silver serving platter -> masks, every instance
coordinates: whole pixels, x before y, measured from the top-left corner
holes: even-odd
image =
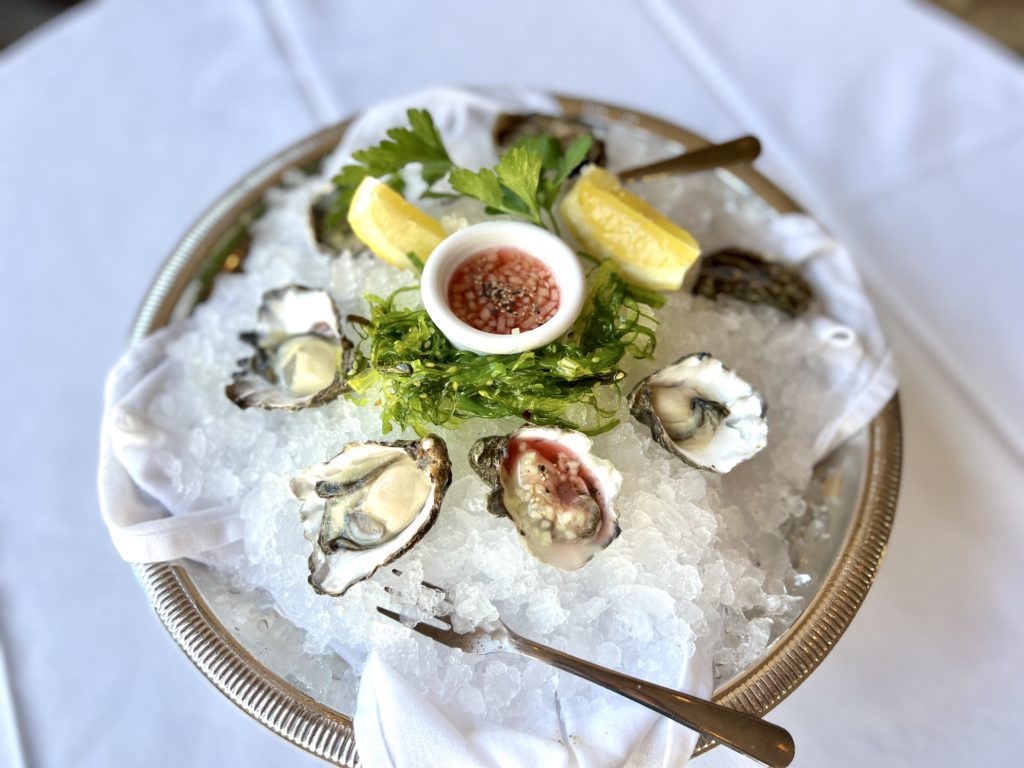
[[[763,659],[730,679],[716,680],[714,701],[761,716],[789,695],[821,663],[850,624],[873,581],[888,540],[897,499],[901,461],[901,424],[898,400],[895,396],[872,423],[819,464],[806,496],[817,514],[789,530],[791,555],[798,570],[821,576],[802,589],[807,605],[791,626],[779,628]],[[337,765],[356,766],[358,759],[351,718],[341,710],[346,704],[316,693],[302,673],[308,659],[302,649],[302,633],[274,611],[265,597],[230,584],[197,562],[134,565],[134,569],[159,618],[177,644],[209,680],[240,708],[287,740]],[[163,265],[147,293],[132,330],[132,344],[190,310],[213,271],[238,267],[248,221],[258,214],[264,193],[280,182],[287,171],[315,167],[337,144],[348,126],[346,121],[321,131],[274,156],[239,181],[192,226]],[[590,101],[560,97],[564,113],[600,124],[637,127],[692,150],[708,143],[696,134],[647,114]],[[801,210],[783,191],[747,166],[717,172],[722,180],[778,213]],[[351,672],[339,658],[330,674],[340,677]],[[701,741],[698,753],[714,746],[713,742]]]

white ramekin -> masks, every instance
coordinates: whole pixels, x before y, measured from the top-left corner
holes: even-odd
[[[432,320],[455,347],[481,354],[514,354],[537,348],[554,340],[566,333],[579,315],[585,299],[585,278],[577,256],[564,241],[546,230],[530,224],[510,221],[493,221],[469,226],[445,238],[427,259],[421,278],[421,295],[424,307]],[[559,306],[552,318],[538,328],[515,334],[494,334],[476,329],[459,319],[450,309],[447,299],[449,281],[460,264],[469,257],[485,249],[503,246],[518,248],[543,262],[550,270],[559,288],[560,300]]]

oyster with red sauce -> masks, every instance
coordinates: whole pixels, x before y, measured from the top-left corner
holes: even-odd
[[[469,459],[474,470],[492,489],[486,505],[492,514],[510,517],[529,552],[545,564],[565,570],[580,569],[597,553],[609,545],[620,533],[614,502],[622,482],[621,475],[610,462],[591,454],[592,441],[580,432],[549,427],[524,426],[505,436],[493,436],[480,439],[471,448]]]

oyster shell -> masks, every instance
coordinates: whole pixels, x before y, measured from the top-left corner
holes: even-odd
[[[330,402],[347,389],[346,379],[354,361],[354,345],[340,332],[340,318],[333,300],[327,292],[294,285],[266,292],[258,314],[259,331],[242,334],[241,339],[255,348],[254,356],[239,361],[240,367],[225,390],[226,395],[241,408],[258,407],[268,409],[298,410]]]
[[[328,254],[334,256],[346,250],[357,251],[365,247],[352,231],[346,218],[333,227],[328,227],[327,221],[328,215],[338,193],[336,189],[315,198],[310,208],[310,225],[315,242]]]
[[[574,570],[582,567],[599,551],[607,546],[621,533],[613,503],[621,485],[621,475],[609,461],[596,457],[590,451],[593,442],[582,433],[550,427],[523,426],[506,436],[493,436],[480,439],[470,448],[470,465],[492,489],[486,503],[491,514],[510,517],[528,550],[542,562],[564,570]]]
[[[313,548],[309,561],[309,583],[318,593],[339,596],[354,584],[369,577],[380,567],[394,560],[416,544],[434,523],[451,479],[451,466],[445,442],[434,434],[417,441],[373,442],[352,442],[328,462],[315,465],[293,479],[290,484],[293,494],[301,500],[300,517],[304,536]]]
[[[500,149],[508,148],[521,138],[550,135],[558,141],[564,150],[574,140],[582,135],[592,135],[593,142],[585,160],[580,166],[589,163],[603,166],[605,162],[605,145],[595,134],[595,127],[585,121],[573,118],[535,113],[514,114],[510,113],[500,113],[496,119],[492,129],[492,135],[495,145]]]
[[[781,263],[769,261],[755,253],[734,248],[727,248],[706,256],[702,259],[693,292],[711,299],[726,295],[750,303],[770,305],[794,317],[804,312],[813,300],[813,292],[809,284],[796,269]]]
[[[708,353],[696,353],[684,357],[641,381],[630,394],[631,414],[648,427],[657,442],[692,466],[721,473],[727,472],[765,447],[767,440],[766,406],[764,400],[750,385]]]

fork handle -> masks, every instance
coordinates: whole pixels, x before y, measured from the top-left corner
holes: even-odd
[[[702,699],[613,671],[516,635],[513,643],[521,653],[573,674],[624,696],[738,751],[775,768],[784,768],[790,764],[794,756],[795,748],[792,737],[785,729],[757,718]]]
[[[667,174],[678,175],[733,165],[745,162],[751,162],[758,157],[761,151],[761,144],[755,136],[744,136],[739,138],[719,144],[714,144],[688,151],[684,154],[650,164],[619,171],[617,175],[621,180],[626,181]]]

